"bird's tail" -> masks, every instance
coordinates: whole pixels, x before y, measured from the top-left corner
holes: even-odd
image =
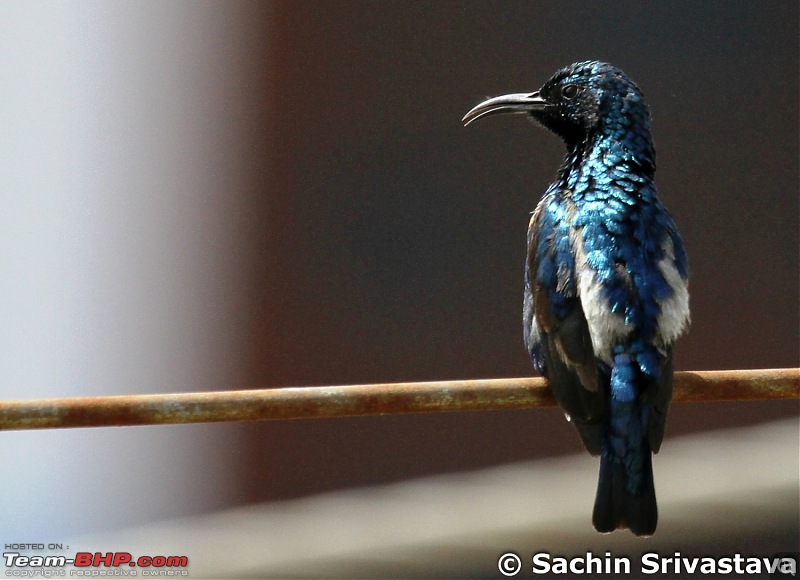
[[[619,354],[615,356],[611,379],[611,384],[606,429],[601,456],[599,479],[593,515],[593,524],[596,530],[604,533],[627,528],[636,536],[648,536],[653,534],[656,528],[658,516],[652,469],[652,455],[648,437],[648,407],[640,398],[642,378],[638,363],[628,354]]]

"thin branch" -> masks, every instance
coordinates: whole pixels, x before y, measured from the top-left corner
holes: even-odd
[[[289,388],[232,391],[8,401],[0,401],[0,430],[177,424],[184,423],[265,420],[435,412],[502,410],[555,406],[555,401],[543,378],[509,378],[500,379]],[[674,401],[683,402],[800,398],[800,368],[789,369],[677,372],[674,379]]]

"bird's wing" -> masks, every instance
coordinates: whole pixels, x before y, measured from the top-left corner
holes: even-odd
[[[661,384],[655,389],[651,390],[647,395],[648,401],[651,405],[650,409],[648,428],[648,438],[651,449],[653,453],[658,453],[663,439],[667,414],[672,395],[673,371],[673,356],[672,347],[669,347],[667,352],[662,362],[661,376],[662,378]]]
[[[552,193],[545,196],[533,213],[528,232],[528,255],[526,267],[525,326],[528,349],[537,368],[537,357],[544,369],[550,386],[561,407],[575,424],[587,449],[593,454],[600,454],[602,420],[605,410],[605,395],[602,388],[587,324],[577,291],[574,260],[571,246],[569,217],[563,204],[556,203]]]

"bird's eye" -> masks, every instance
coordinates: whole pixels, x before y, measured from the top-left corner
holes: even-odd
[[[563,97],[567,99],[571,99],[575,98],[578,93],[578,89],[577,85],[573,84],[568,84],[562,88],[561,93]]]

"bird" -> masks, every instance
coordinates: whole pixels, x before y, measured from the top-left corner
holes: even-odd
[[[660,450],[672,391],[674,343],[690,326],[687,253],[674,219],[659,199],[654,179],[656,165],[649,110],[641,90],[624,72],[610,64],[594,60],[577,62],[555,72],[537,92],[506,94],[485,100],[470,110],[462,120],[465,126],[480,118],[498,114],[524,114],[562,139],[567,151],[553,183],[547,189],[533,211],[528,227],[523,308],[524,342],[535,371],[544,376],[567,420],[573,423],[587,451],[601,460],[592,521],[597,532],[606,533],[625,528],[637,536],[650,536],[656,531],[658,516],[651,457]]]

